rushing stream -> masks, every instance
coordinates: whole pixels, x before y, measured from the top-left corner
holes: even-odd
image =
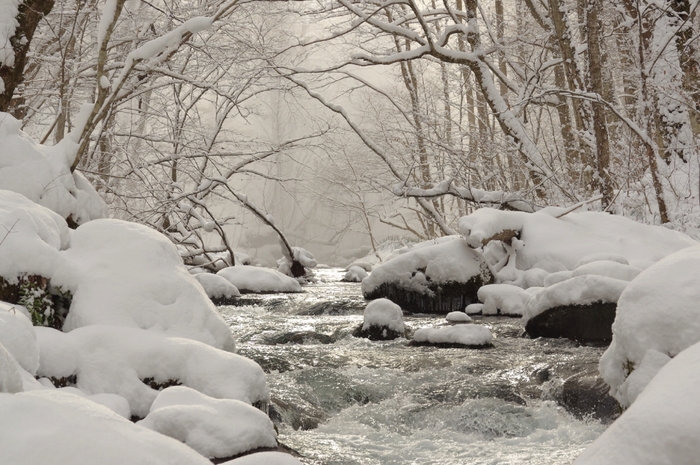
[[[578,420],[552,400],[563,379],[581,371],[594,371],[603,349],[582,346],[563,340],[533,340],[521,337],[522,325],[518,319],[491,317],[476,319],[475,324],[487,325],[495,335],[494,348],[481,350],[410,347],[405,339],[388,342],[373,342],[350,335],[361,322],[365,303],[358,283],[342,283],[340,270],[318,270],[318,282],[307,286],[304,294],[244,296],[237,306],[219,307],[238,340],[239,353],[258,362],[268,374],[272,401],[270,414],[279,429],[279,441],[300,453],[305,464],[511,464],[546,465],[568,464],[606,428],[596,420]],[[407,328],[446,324],[444,319],[432,316],[404,317]]]

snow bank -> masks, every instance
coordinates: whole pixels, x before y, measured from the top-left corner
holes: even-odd
[[[0,394],[0,449],[2,453],[2,462],[15,465],[36,464],[164,465],[211,465],[209,461],[188,447],[172,439],[132,423],[104,407],[82,397],[59,390],[46,390],[12,394]]]
[[[697,280],[700,275],[700,246],[696,246],[675,253],[648,268],[629,284],[619,299],[615,321],[612,327],[613,333],[613,342],[600,360],[600,370],[604,379],[611,387],[611,393],[624,406],[630,405],[642,387],[662,365],[661,361],[675,356],[700,340],[700,287]]]
[[[225,462],[221,465],[302,465],[302,463],[292,456],[288,454],[279,452],[263,452],[252,454],[230,461]]]
[[[70,146],[68,138],[62,143],[55,146],[41,146],[20,130],[20,122],[9,114],[0,112],[0,140],[2,140],[2,156],[0,160],[0,187],[23,195],[30,200],[55,212],[63,218],[71,217],[78,225],[94,219],[108,216],[107,206],[90,184],[80,173],[70,173],[70,166],[75,148]]]
[[[30,201],[22,195],[5,190],[0,190],[0,242],[0,276],[11,281],[23,273],[48,277],[53,275],[55,269],[62,261],[59,251],[67,247],[70,241],[69,230],[64,220],[58,215],[50,210]]]
[[[52,283],[73,291],[73,301],[63,329],[67,331],[94,324],[104,324],[148,329],[169,335],[194,339],[224,350],[235,350],[235,344],[229,328],[194,277],[190,275],[184,266],[176,249],[165,236],[142,225],[113,219],[93,220],[72,233],[70,248],[62,252],[67,264],[58,268],[52,278]]]
[[[578,465],[616,465],[623,464],[646,465],[673,465],[698,463],[700,452],[698,441],[700,434],[700,397],[697,392],[700,381],[700,344],[696,344],[682,352],[662,368],[628,410],[618,419],[590,446],[581,455],[573,464]]]
[[[554,273],[563,269],[573,270],[581,260],[594,254],[598,254],[593,260],[614,256],[621,257],[630,264],[643,268],[678,250],[695,245],[695,241],[684,234],[661,227],[641,224],[620,216],[596,212],[573,212],[559,218],[555,218],[567,210],[559,208],[547,208],[534,213],[503,211],[487,208],[482,208],[460,219],[459,230],[471,247],[480,247],[484,241],[507,230],[520,231],[519,239],[525,244],[517,254],[516,264],[518,269],[525,270],[538,267]]]
[[[404,333],[403,313],[400,306],[387,299],[381,298],[369,303],[365,309],[362,330],[365,331],[369,330],[371,326],[385,327],[399,333]]]
[[[201,284],[207,295],[210,299],[227,298],[231,298],[240,296],[239,290],[229,281],[221,276],[209,273],[199,273],[194,275],[195,279]]]
[[[418,329],[414,334],[413,339],[416,342],[421,342],[433,344],[458,344],[468,346],[483,346],[492,344],[492,335],[489,329],[484,326],[476,325],[457,325],[434,328],[427,327]]]
[[[350,266],[344,276],[344,280],[350,282],[360,282],[369,275],[364,269],[356,265],[352,265],[354,266]]]
[[[114,326],[91,325],[65,333],[49,328],[35,327],[40,351],[40,366],[37,372],[39,376],[62,378],[77,375],[76,387],[87,394],[110,393],[117,394],[128,400],[132,415],[145,417],[158,393],[142,381],[151,378],[154,383],[177,382],[215,398],[236,399],[250,404],[268,399],[268,391],[264,371],[254,362],[241,356],[213,348],[200,342],[183,338],[167,337],[154,331]]]
[[[525,322],[545,311],[554,307],[574,305],[589,305],[597,302],[616,303],[628,283],[627,281],[596,275],[582,275],[552,285],[541,289],[528,300],[522,320]]]
[[[252,406],[237,400],[214,399],[189,388],[178,386],[164,389],[154,401],[147,417],[138,424],[185,443],[204,456],[211,458],[231,457],[258,448],[275,448],[277,444],[274,426],[266,414]]]
[[[455,282],[465,283],[475,276],[481,275],[484,281],[489,281],[491,277],[488,267],[483,259],[462,240],[457,236],[449,236],[437,241],[427,241],[402,250],[402,253],[382,264],[375,267],[370,275],[362,281],[362,290],[364,294],[369,294],[385,283],[396,283],[401,287],[420,292],[430,292],[428,285]]]
[[[250,266],[234,266],[223,269],[216,274],[226,279],[242,292],[250,292],[254,293],[267,292],[302,292],[301,286],[297,280],[275,270],[260,267]]]
[[[0,342],[9,353],[19,364],[22,368],[33,375],[35,375],[39,366],[39,350],[35,333],[31,322],[27,316],[4,303],[0,302]]]

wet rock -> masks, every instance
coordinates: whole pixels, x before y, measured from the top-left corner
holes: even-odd
[[[294,312],[297,315],[307,315],[311,316],[326,315],[338,315],[355,314],[363,311],[366,306],[364,299],[337,299],[337,300],[318,302],[307,308],[300,309]]]
[[[615,319],[616,303],[598,302],[590,305],[572,305],[555,307],[545,311],[528,320],[525,328],[527,333],[533,338],[543,337],[550,338],[565,338],[588,343],[609,343],[612,339],[612,324]]]
[[[397,331],[386,326],[370,325],[367,329],[363,329],[363,325],[361,325],[351,334],[355,337],[362,338],[366,338],[373,341],[378,341],[393,340],[401,337],[405,337],[405,333]]]
[[[600,376],[588,373],[575,375],[567,379],[556,394],[556,401],[577,418],[593,418],[608,424],[618,417],[622,410],[619,404],[609,393],[609,387]]]
[[[299,331],[297,332],[290,332],[276,333],[276,334],[264,337],[263,342],[265,344],[271,345],[288,344],[303,344],[307,343],[326,344],[332,344],[337,340],[332,336],[312,331]]]

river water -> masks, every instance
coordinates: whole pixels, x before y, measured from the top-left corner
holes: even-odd
[[[236,306],[219,307],[238,340],[239,353],[258,362],[267,373],[271,392],[270,414],[279,430],[279,441],[302,454],[303,463],[332,465],[371,464],[425,464],[454,465],[508,464],[549,465],[568,464],[606,428],[598,420],[574,418],[554,401],[564,379],[582,371],[594,372],[604,349],[580,346],[565,340],[533,340],[522,337],[523,329],[519,319],[492,317],[476,319],[474,323],[488,326],[495,336],[493,348],[479,350],[408,346],[405,338],[389,342],[373,342],[350,335],[361,322],[365,303],[358,283],[342,283],[340,269],[317,270],[318,282],[305,287],[304,294],[243,296]],[[425,326],[447,324],[443,318],[433,316],[404,317],[409,331]]]

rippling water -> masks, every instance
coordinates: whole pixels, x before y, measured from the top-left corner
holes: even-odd
[[[523,327],[517,319],[486,317],[474,322],[489,327],[495,336],[494,348],[481,350],[409,347],[404,339],[388,342],[373,342],[350,335],[361,322],[365,304],[358,283],[340,283],[340,270],[319,270],[316,283],[306,287],[304,294],[243,297],[239,306],[220,307],[239,344],[240,353],[258,362],[268,374],[272,401],[271,416],[279,428],[279,441],[299,452],[308,464],[511,464],[546,465],[568,464],[606,428],[597,421],[576,419],[553,402],[553,394],[566,377],[584,371],[594,371],[603,349],[579,346],[566,340],[532,340],[521,337]],[[431,316],[413,316],[404,318],[409,331],[424,326],[446,324],[443,318]]]

